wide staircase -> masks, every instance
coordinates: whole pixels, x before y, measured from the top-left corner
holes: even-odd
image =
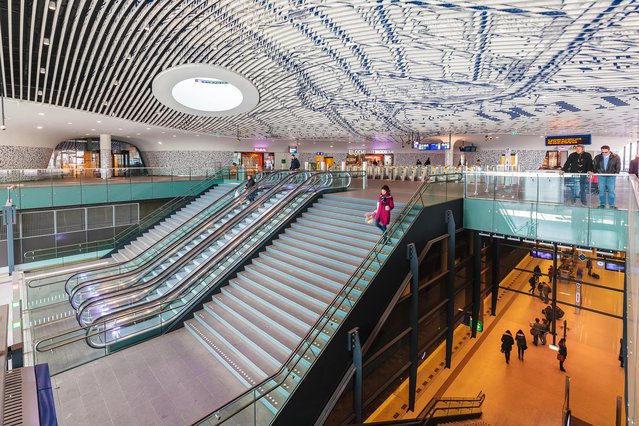
[[[118,262],[125,262],[135,257],[149,248],[158,241],[178,228],[183,224],[237,186],[237,183],[222,183],[212,188],[193,200],[193,201],[169,216],[131,242],[112,254],[112,258]]]
[[[381,232],[374,226],[365,224],[364,214],[375,209],[375,201],[347,198],[337,195],[325,195],[280,235],[217,294],[190,320],[186,321],[185,326],[245,387],[250,388],[277,372],[285,362],[350,278],[381,236]],[[288,395],[278,387],[259,407],[274,413]],[[365,289],[367,281],[360,281],[353,294],[353,298]],[[380,254],[383,258],[392,249],[393,238]],[[376,270],[370,269],[366,274],[371,277]],[[395,210],[400,211],[403,206],[398,203]]]

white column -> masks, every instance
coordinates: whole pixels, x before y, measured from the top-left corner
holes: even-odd
[[[100,134],[100,158],[101,178],[106,179],[111,176],[111,170],[113,166],[112,162],[111,141],[111,135],[107,134]]]
[[[320,170],[322,171],[326,171],[326,163],[323,161],[321,161],[320,164]]]
[[[343,161],[341,163],[341,171],[344,171],[342,172],[346,171],[346,163],[347,162]]]

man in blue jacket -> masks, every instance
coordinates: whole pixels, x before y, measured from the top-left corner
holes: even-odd
[[[608,206],[612,209],[616,209],[615,202],[615,194],[616,174],[619,174],[621,167],[620,157],[610,151],[610,147],[606,145],[601,147],[601,153],[595,156],[593,164],[594,173],[598,174],[599,198],[599,208],[606,208],[606,191],[608,194]]]

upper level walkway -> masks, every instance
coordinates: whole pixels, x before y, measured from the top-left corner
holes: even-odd
[[[631,206],[631,199],[634,195],[630,183],[631,176],[625,175],[606,175],[564,174],[556,172],[467,172],[465,178],[464,228],[518,237],[534,240],[540,240],[613,250],[628,251],[629,215],[638,213]]]

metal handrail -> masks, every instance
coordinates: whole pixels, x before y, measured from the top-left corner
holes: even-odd
[[[94,321],[85,324],[82,319],[83,312],[90,308],[94,304],[108,303],[109,300],[128,295],[137,299],[142,300],[151,292],[163,283],[167,275],[180,268],[200,253],[200,251],[190,250],[187,255],[180,259],[180,262],[176,262],[160,274],[145,282],[141,285],[121,289],[110,292],[105,295],[92,297],[83,301],[77,308],[77,312],[76,316],[80,324],[86,326],[91,325]],[[244,210],[239,214],[219,228],[198,245],[200,247],[208,247],[209,244],[219,238],[242,221],[260,207],[260,203],[265,201],[260,201],[255,203],[248,209]],[[301,176],[293,174],[279,183],[259,199],[262,200],[269,199],[277,194],[284,185],[292,183],[290,181]],[[197,267],[190,275],[189,281],[193,280],[192,276],[195,271],[200,271],[203,269],[208,269],[210,264],[231,247],[234,245],[229,243],[225,248]],[[247,227],[233,237],[233,242],[247,233],[250,229]],[[94,285],[96,281],[88,281],[81,284],[83,288],[89,286]],[[110,280],[119,278],[120,274],[109,279]],[[179,285],[183,286],[189,285],[185,282]],[[300,185],[304,185],[303,181]]]
[[[126,228],[112,238],[90,242],[73,244],[59,247],[30,250],[24,253],[24,258],[36,260],[39,257],[51,256],[47,252],[53,252],[57,258],[58,254],[75,253],[79,250],[81,252],[86,249],[91,248],[96,249],[113,247],[114,249],[120,243],[141,230],[146,229],[163,217],[169,212],[177,209],[179,205],[208,188],[213,181],[220,179],[225,172],[229,172],[230,177],[230,169],[226,168],[217,171],[212,175],[206,179],[195,184],[186,190],[187,195],[182,195],[174,198],[161,206],[141,221]]]
[[[295,349],[287,360],[278,371],[254,387],[260,387],[261,395],[254,399],[246,397],[252,393],[250,389],[227,403],[222,407],[200,419],[194,424],[199,424],[224,408],[232,405],[241,399],[249,399],[251,402],[244,403],[232,413],[224,421],[229,419],[246,408],[264,397],[270,392],[278,387],[280,383],[267,385],[267,383],[273,381],[277,382],[277,377],[284,373],[294,370],[297,365],[304,358],[297,355],[304,349],[310,348],[320,334],[322,329],[333,315],[339,308],[334,306],[339,299],[348,300],[355,285],[368,271],[368,264],[373,262],[373,258],[379,262],[378,252],[386,246],[380,244],[379,240],[362,261],[354,273],[326,309]],[[444,183],[453,182],[448,178],[456,175],[455,181],[460,182],[463,178],[462,173],[452,173],[441,175],[429,175],[429,180],[424,182],[420,188],[406,204],[404,208],[386,231],[390,235],[400,228],[402,221],[413,209],[418,199],[422,199],[423,193],[434,181],[430,180],[445,175]],[[291,360],[295,360],[291,366]]]
[[[95,326],[84,327],[80,327],[55,334],[39,340],[34,344],[34,352],[43,352],[52,350],[83,340],[87,340],[93,336],[100,335],[124,326],[135,324],[149,318],[155,317],[159,314],[155,308],[163,306],[168,306],[175,302],[182,299],[181,295],[176,295],[171,298],[158,301],[151,302],[141,309],[133,311],[122,312],[102,322],[104,325],[108,322],[115,323],[122,318],[126,317],[139,312],[146,313],[131,319],[127,322],[117,324],[109,328],[102,330],[95,330]],[[64,336],[78,333],[85,332],[86,334],[75,336],[44,348],[40,347],[47,341],[57,339]],[[337,174],[343,174],[349,177],[349,181],[345,186],[350,185],[350,179],[354,173],[344,172],[331,172],[327,173],[314,173],[314,175],[328,174],[332,175]],[[283,220],[288,221],[295,212],[289,212]],[[283,210],[288,206],[282,205],[280,210]],[[273,212],[267,219],[276,214]],[[268,220],[263,220],[262,223],[268,223]]]
[[[113,274],[84,281],[71,288],[71,283],[74,277],[78,278],[87,272],[83,271],[71,275],[66,281],[65,286],[65,290],[71,299],[72,307],[80,308],[74,304],[74,297],[77,292],[88,286],[99,284],[118,278],[130,276],[136,273],[139,269],[148,268],[150,263],[155,264],[174,254],[192,236],[199,232],[208,225],[216,221],[228,213],[229,208],[234,208],[239,204],[244,201],[244,198],[235,198],[237,194],[242,192],[244,189],[241,185],[231,190],[185,222],[177,229],[172,233],[168,234],[153,244],[149,250],[159,246],[161,250],[161,257],[150,259],[123,273],[114,272]],[[214,216],[207,217],[202,220],[201,214],[215,204],[217,204],[226,197],[230,197],[234,200],[223,209],[216,212]],[[164,242],[170,238],[174,237],[174,233],[180,229],[185,228],[195,223],[195,227],[182,235],[176,240],[165,247],[160,247]],[[122,266],[129,263],[134,264],[136,260],[144,256],[148,256],[148,251],[140,253],[133,258],[121,263]],[[285,178],[270,189],[272,191],[284,184],[286,180]],[[106,269],[113,268],[115,265],[108,265],[99,269]],[[290,175],[287,171],[284,176]],[[201,220],[203,223],[196,223]],[[277,178],[278,174],[273,174]]]

